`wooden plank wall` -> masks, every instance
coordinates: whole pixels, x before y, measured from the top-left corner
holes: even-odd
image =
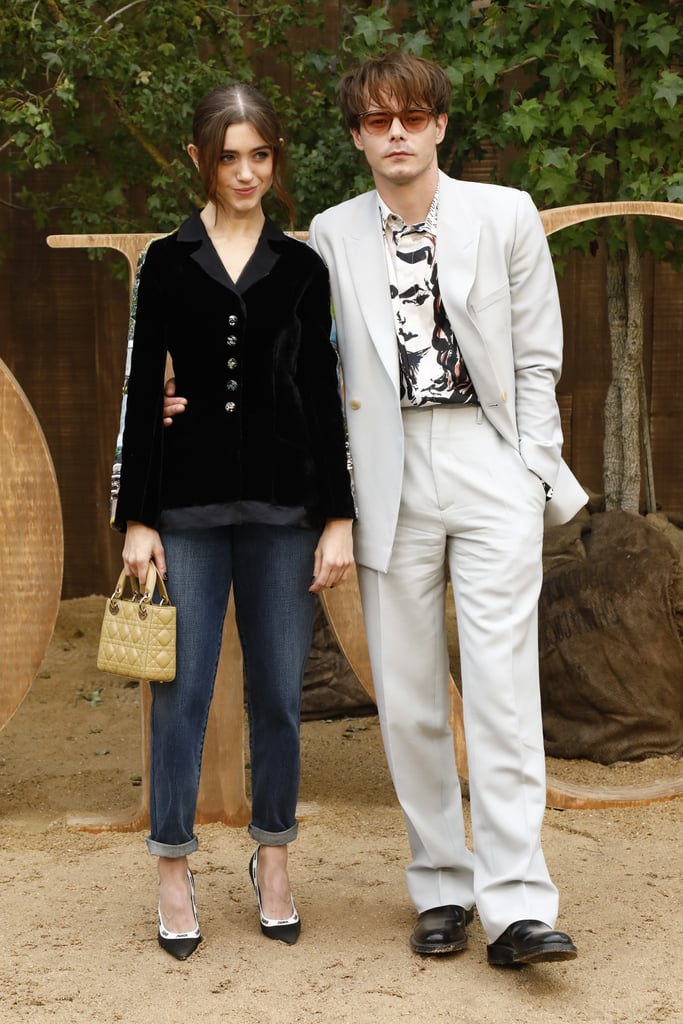
[[[0,202],[0,236],[4,241],[4,257],[0,265],[0,354],[25,391],[41,423],[56,469],[64,515],[65,559],[63,594],[65,598],[108,592],[119,571],[121,540],[108,526],[109,475],[118,422],[125,355],[128,309],[127,281],[113,279],[113,264],[124,257],[109,251],[100,262],[91,261],[83,250],[49,249],[44,238],[60,228],[35,229],[28,215]],[[567,436],[569,461],[582,482],[592,491],[601,492],[603,403],[611,369],[604,292],[604,258],[598,257],[572,256],[559,283],[565,326],[564,370],[559,389],[565,411],[571,410],[571,433]],[[683,467],[680,424],[683,413],[683,272],[651,265],[646,278],[646,375],[650,396],[655,477],[658,501],[665,510],[683,511]],[[6,177],[0,184],[0,199],[11,199],[11,183]]]
[[[65,552],[63,598],[110,592],[119,570],[121,539],[108,526],[109,481],[118,421],[125,360],[128,307],[128,281],[113,279],[113,262],[124,258],[112,253],[96,263],[83,251],[51,250],[44,241],[49,230],[37,231],[29,215],[0,203],[0,236],[4,242],[4,254],[0,266],[0,355],[23,388],[42,426],[55,467],[63,511]],[[4,180],[0,198],[11,196],[10,183]]]

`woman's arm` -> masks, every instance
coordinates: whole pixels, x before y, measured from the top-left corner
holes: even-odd
[[[126,384],[126,407],[121,460],[121,475],[113,526],[125,532],[127,520],[155,526],[159,512],[163,442],[162,413],[162,395],[166,358],[166,323],[168,315],[165,292],[162,286],[163,266],[162,252],[156,248],[158,243],[152,243],[140,270],[131,317],[133,337],[130,371]]]

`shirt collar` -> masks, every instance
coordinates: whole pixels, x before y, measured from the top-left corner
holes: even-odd
[[[382,228],[385,233],[388,227],[393,233],[400,233],[405,231],[429,233],[436,236],[439,199],[439,186],[437,185],[426,219],[422,222],[411,225],[407,225],[400,216],[392,212],[379,194],[378,196]]]

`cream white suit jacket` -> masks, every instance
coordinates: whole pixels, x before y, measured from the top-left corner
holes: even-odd
[[[529,194],[511,188],[456,180],[440,173],[436,253],[442,299],[485,415],[508,443],[517,450],[530,471],[553,488],[553,498],[546,503],[546,525],[568,521],[588,498],[561,458],[562,433],[555,389],[562,366],[562,323],[554,271],[542,223]],[[354,540],[356,562],[383,572],[388,568],[398,516],[403,471],[403,434],[400,407],[397,343],[377,193],[373,190],[317,215],[310,226],[310,242],[328,265],[343,375],[345,404],[358,508]]]

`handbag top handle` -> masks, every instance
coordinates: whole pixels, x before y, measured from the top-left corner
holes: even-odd
[[[139,601],[141,605],[146,602],[151,603],[155,585],[160,593],[160,605],[170,605],[170,601],[165,583],[154,562],[150,560],[143,590],[141,591],[138,579],[132,576],[126,576],[125,566],[122,570],[117,582],[115,590],[110,599],[110,603],[116,603],[123,595],[127,579],[130,583],[133,594],[132,601]]]

